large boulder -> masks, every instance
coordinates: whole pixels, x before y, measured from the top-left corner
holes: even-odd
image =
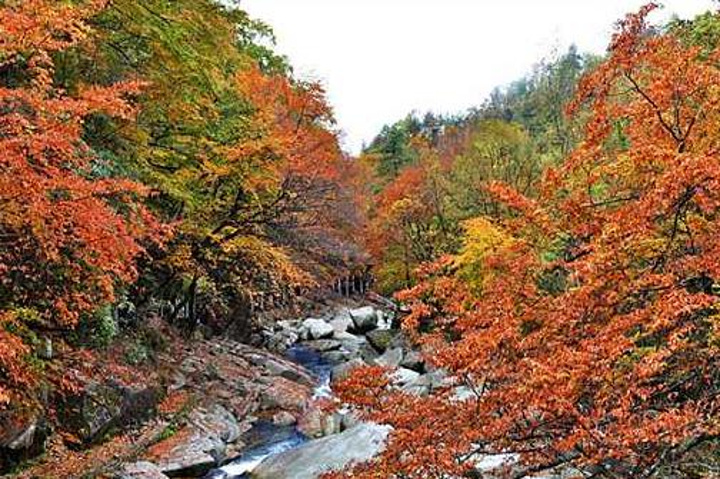
[[[335,331],[333,327],[322,319],[308,318],[303,323],[303,330],[308,339],[322,339],[331,337]]]
[[[377,328],[379,319],[377,311],[371,306],[366,306],[358,309],[350,310],[349,314],[353,324],[352,331],[354,333],[365,333]]]
[[[374,361],[378,365],[383,366],[391,368],[396,368],[401,365],[404,355],[402,348],[392,348],[387,350],[378,358]]]
[[[59,410],[59,419],[63,427],[80,439],[83,443],[88,444],[98,441],[109,430],[119,424],[122,416],[123,396],[118,388],[108,384],[94,382],[88,384],[76,395],[65,398]]]
[[[225,459],[226,445],[218,438],[194,431],[186,432],[182,430],[175,436],[154,446],[150,452],[150,458],[158,467],[162,473],[170,477],[200,477],[219,464]]]
[[[389,376],[393,384],[401,387],[412,383],[416,381],[421,377],[419,373],[405,368],[398,368]]]
[[[421,373],[425,372],[425,364],[424,360],[422,356],[419,352],[415,350],[410,349],[405,352],[401,362],[400,361],[400,366]]]
[[[146,419],[152,416],[161,395],[159,388],[141,384],[134,386],[129,386],[121,384],[112,380],[105,382],[89,382],[75,395],[62,398],[59,409],[59,418],[61,427],[76,436],[85,444],[95,443],[103,438],[106,432],[113,428],[142,423]]]
[[[188,418],[188,422],[204,433],[218,438],[226,443],[232,443],[238,440],[243,431],[236,417],[222,406],[218,404],[215,404],[206,409],[197,409],[192,411]]]
[[[259,390],[259,406],[261,410],[273,410],[302,411],[308,401],[312,396],[312,388],[286,379],[282,377],[263,377],[258,379],[258,383],[264,383],[265,387]]]
[[[294,449],[267,458],[250,474],[253,479],[314,479],[328,472],[341,470],[355,463],[364,462],[373,458],[384,449],[390,427],[365,422],[340,433],[308,442]]]
[[[368,341],[373,347],[376,350],[380,353],[384,353],[390,346],[397,333],[391,330],[374,330],[369,332],[365,335]]]
[[[165,440],[155,445],[150,449],[148,457],[158,468],[164,474],[171,477],[196,477],[201,476],[224,461],[228,454],[228,445],[237,441],[242,433],[246,431],[247,425],[242,428],[235,416],[223,407],[216,404],[206,408],[194,409],[188,417],[187,426]]]
[[[318,438],[330,435],[340,431],[342,422],[342,416],[328,413],[316,406],[311,406],[303,415],[298,423],[298,430],[304,435],[310,438]]]
[[[329,323],[334,329],[336,334],[339,333],[344,333],[353,328],[353,322],[348,312],[346,311],[341,313],[340,313],[331,319]]]
[[[50,432],[50,428],[46,420],[35,413],[9,410],[0,415],[0,474],[21,462],[32,458],[44,452],[46,440]]]

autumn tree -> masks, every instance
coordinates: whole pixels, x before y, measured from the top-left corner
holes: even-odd
[[[664,468],[676,467],[683,454],[719,436],[717,395],[720,390],[716,282],[720,274],[718,226],[720,166],[717,146],[719,50],[700,47],[650,26],[646,17],[657,7],[652,3],[620,22],[605,61],[581,81],[570,113],[586,107],[590,113],[581,142],[558,169],[547,172],[541,197],[533,200],[498,182],[486,189],[514,212],[502,220],[473,222],[461,256],[442,259],[419,270],[423,281],[398,297],[412,305],[403,327],[423,349],[429,362],[450,372],[448,384],[421,398],[388,388],[384,370],[369,368],[353,376],[341,390],[344,398],[353,401],[375,419],[395,426],[387,451],[373,463],[356,469],[354,477],[435,477],[469,474],[483,454],[514,454],[513,478],[560,466],[596,477],[651,477]],[[464,264],[470,264],[475,283],[469,282]]]
[[[103,173],[97,154],[84,139],[84,123],[94,116],[114,117],[121,122],[134,120],[136,112],[132,100],[142,89],[143,83],[130,81],[106,85],[80,84],[71,93],[56,83],[54,55],[76,46],[90,35],[87,19],[100,8],[100,2],[65,4],[40,0],[4,3],[0,11],[0,244],[0,313],[3,342],[0,366],[0,399],[7,399],[8,387],[21,386],[29,379],[21,373],[28,346],[7,334],[22,333],[28,327],[62,330],[74,327],[81,317],[89,315],[100,305],[114,302],[116,287],[136,278],[135,260],[144,250],[148,240],[158,237],[158,225],[142,204],[149,191],[137,182]]]
[[[91,19],[98,33],[95,45],[59,58],[61,80],[72,86],[81,78],[107,79],[141,77],[150,82],[140,100],[141,111],[134,125],[120,125],[106,117],[87,123],[88,141],[101,151],[107,167],[134,176],[157,191],[148,205],[160,216],[176,225],[177,234],[165,250],[155,252],[143,265],[143,275],[131,293],[136,303],[149,307],[155,298],[168,304],[169,317],[186,319],[191,326],[203,321],[221,329],[226,318],[247,318],[252,309],[288,303],[298,288],[325,281],[355,251],[347,240],[349,223],[337,207],[344,192],[338,172],[346,161],[338,146],[331,113],[319,85],[294,79],[285,60],[271,52],[272,34],[267,26],[251,19],[242,9],[206,0],[183,0],[179,2],[120,0]]]

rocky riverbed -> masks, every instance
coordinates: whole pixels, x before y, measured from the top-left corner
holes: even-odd
[[[361,422],[349,407],[327,412],[318,403],[331,396],[333,383],[346,377],[354,368],[365,364],[386,366],[394,370],[391,386],[419,396],[427,395],[436,387],[454,386],[457,400],[472,399],[472,391],[454,385],[444,373],[425,363],[419,352],[411,348],[398,329],[393,328],[393,311],[377,304],[348,304],[331,307],[325,314],[273,322],[257,338],[255,347],[219,337],[183,343],[161,359],[158,364],[163,380],[134,386],[119,384],[111,377],[103,384],[89,384],[78,397],[72,409],[79,436],[90,443],[130,418],[144,421],[141,427],[124,435],[131,446],[118,451],[109,440],[106,453],[101,445],[89,449],[82,462],[96,464],[93,470],[62,477],[113,477],[121,479],[160,479],[176,477],[214,479],[254,478],[259,479],[313,479],[326,472],[345,468],[352,463],[367,461],[382,451],[391,431],[388,426]],[[16,429],[6,443],[15,448],[33,447],[42,432],[30,422],[28,427]],[[513,455],[477,457],[476,467],[489,477],[489,471],[516,461]],[[15,477],[53,477],[53,461],[49,462]],[[560,474],[543,477],[564,477]],[[157,397],[165,398],[159,405]]]
[[[383,448],[389,429],[385,426],[360,423],[349,408],[326,414],[318,405],[318,400],[331,395],[331,382],[345,377],[353,367],[367,363],[401,367],[397,376],[399,386],[426,389],[432,384],[419,357],[402,345],[397,332],[391,329],[392,313],[375,306],[365,306],[357,308],[340,307],[318,317],[279,321],[263,332],[264,348],[257,348],[227,340],[202,341],[181,362],[169,387],[171,393],[188,392],[198,398],[196,406],[188,413],[181,427],[146,451],[138,461],[124,464],[117,478],[203,477],[216,478],[254,477],[261,478],[312,478],[326,471],[340,469],[353,462],[370,459]]]

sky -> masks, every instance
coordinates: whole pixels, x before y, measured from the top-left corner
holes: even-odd
[[[369,142],[385,124],[393,123],[411,112],[459,113],[483,103],[494,87],[506,85],[530,72],[533,66],[544,58],[552,58],[554,52],[564,52],[574,42],[581,52],[604,53],[615,22],[648,1],[646,0],[241,0],[240,4],[250,15],[272,25],[277,38],[277,50],[288,57],[299,77],[322,82],[325,87],[343,136],[344,149],[356,154],[364,142]],[[665,0],[663,10],[650,18],[659,22],[673,14],[686,18],[714,7],[712,0]]]

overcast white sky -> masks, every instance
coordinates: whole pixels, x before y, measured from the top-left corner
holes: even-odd
[[[603,53],[617,20],[648,1],[640,0],[241,0],[241,6],[254,17],[264,20],[274,28],[278,41],[278,50],[289,57],[301,77],[321,80],[326,87],[340,127],[345,133],[345,148],[356,153],[363,141],[369,142],[384,124],[395,122],[413,110],[455,114],[482,103],[493,87],[507,84],[529,72],[534,64],[558,50],[563,51],[573,42],[583,51]],[[686,18],[714,7],[712,0],[664,0],[665,9],[653,19],[667,18],[674,13]]]

